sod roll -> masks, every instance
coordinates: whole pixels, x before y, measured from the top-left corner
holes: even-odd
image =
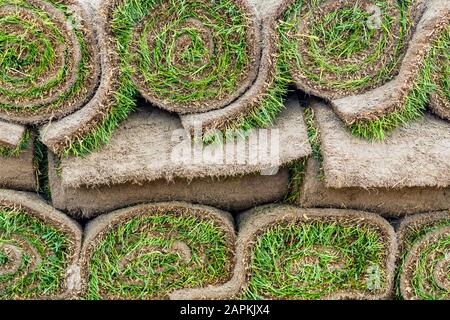
[[[84,277],[84,297],[88,299],[165,299],[171,293],[181,289],[197,288],[207,294],[210,286],[217,286],[229,281],[235,262],[234,254],[235,234],[232,217],[226,213],[212,208],[176,202],[143,205],[114,212],[96,219],[88,224],[82,251],[82,273]]]
[[[53,206],[68,213],[72,216],[82,218],[92,218],[109,211],[145,202],[178,201],[184,201],[211,206],[232,212],[239,212],[256,206],[283,200],[288,193],[289,175],[288,169],[284,168],[274,175],[263,175],[256,173],[232,177],[206,177],[189,180],[181,178],[174,178],[170,181],[163,179],[140,183],[130,182],[126,183],[98,186],[93,188],[81,186],[76,188],[67,186],[63,186],[58,164],[50,160],[49,181]],[[52,155],[48,157],[53,160]]]
[[[398,232],[400,247],[400,254],[398,266],[398,287],[397,292],[403,299],[424,300],[450,300],[450,211],[444,211],[414,216],[404,219],[401,223]]]
[[[0,118],[8,121],[27,124],[33,124],[45,122],[62,117],[84,106],[92,97],[98,84],[100,68],[98,59],[96,41],[93,28],[87,14],[76,0],[1,0],[0,8]]]
[[[253,8],[243,0],[195,1],[173,1],[169,0],[137,1],[119,0],[121,1],[105,1],[104,5],[109,19],[106,23],[107,34],[117,42],[121,69],[129,76],[136,88],[146,99],[162,108],[180,113],[199,112],[222,108],[234,100],[248,88],[256,76],[259,59],[259,29]]]
[[[267,47],[264,62],[261,62],[261,43],[260,20],[253,7],[244,0],[198,1],[176,0],[160,0],[144,1],[118,0],[114,1],[102,1],[95,12],[100,17],[99,30],[99,43],[102,59],[102,82],[96,95],[85,108],[57,123],[50,124],[41,130],[42,141],[56,154],[83,156],[108,143],[113,132],[118,126],[136,107],[136,98],[141,96],[161,108],[182,114],[195,112],[202,119],[197,119],[204,128],[223,130],[229,127],[249,129],[255,127],[254,120],[269,126],[274,117],[282,108],[282,96],[286,91],[284,86],[268,94],[266,89],[272,83],[266,79],[273,73],[272,55],[273,40]],[[244,123],[240,123],[241,115],[247,115],[255,111]],[[259,113],[262,100],[270,105]],[[205,140],[213,139],[214,135],[207,134]],[[240,96],[247,97],[240,103]]]
[[[280,206],[273,205],[254,209],[239,216],[240,226],[236,255],[237,265],[232,280],[224,286],[215,290],[215,298],[274,299],[377,299],[390,297],[392,293],[396,250],[395,232],[391,226],[377,215],[349,210],[319,209],[302,209],[290,206]],[[183,291],[172,295],[173,298],[183,298]],[[202,295],[199,290],[194,296],[201,299]]]
[[[79,255],[81,244],[82,231],[79,225],[61,213],[52,208],[35,195],[26,193],[6,190],[0,190],[0,299],[60,299],[71,298],[77,295],[80,288]]]
[[[423,1],[419,0],[352,1],[288,0],[279,8],[280,20],[278,29],[285,59],[289,65],[289,70],[298,88],[329,101],[335,110],[356,135],[372,139],[384,139],[387,132],[405,123],[422,115],[428,103],[433,88],[432,81],[432,51],[436,49],[432,42],[449,22],[450,7],[448,1],[442,0]],[[444,77],[445,73],[438,69],[437,76]]]

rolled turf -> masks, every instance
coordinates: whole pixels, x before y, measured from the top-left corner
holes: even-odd
[[[394,266],[396,251],[395,232],[391,226],[377,215],[348,210],[322,209],[302,209],[290,206],[277,206],[272,205],[255,209],[240,216],[240,227],[236,251],[237,265],[232,280],[214,291],[214,298],[278,299],[377,299],[390,297],[393,290]],[[172,298],[183,298],[183,292],[172,294]],[[203,294],[199,290],[193,297],[201,298]]]
[[[372,139],[384,139],[386,132],[422,115],[428,103],[433,87],[431,83],[432,51],[436,49],[432,44],[435,37],[447,25],[450,7],[445,0],[422,1],[418,0],[351,1],[287,0],[279,9],[281,19],[278,28],[284,54],[289,66],[289,71],[299,89],[327,100],[356,135]],[[437,71],[438,75],[445,76],[441,71]]]
[[[80,285],[79,281],[80,275],[78,263],[82,232],[79,225],[61,213],[52,208],[35,195],[26,193],[6,190],[0,190],[0,299],[65,299],[74,297],[79,291]]]
[[[169,294],[181,289],[202,288],[206,295],[209,286],[217,286],[229,281],[235,262],[234,254],[235,234],[232,217],[226,213],[212,208],[174,202],[143,205],[114,212],[94,220],[87,226],[85,239],[82,251],[82,273],[84,277],[84,298],[89,299],[160,299],[167,298]]]
[[[406,218],[401,222],[398,233],[400,248],[400,255],[398,265],[398,269],[397,294],[404,299],[423,300],[446,300],[450,299],[450,211],[448,211],[424,214]]]
[[[0,0],[0,118],[12,122],[27,124],[41,123],[60,118],[80,108],[91,99],[97,87],[100,68],[97,53],[96,41],[93,29],[85,12],[76,0]]]

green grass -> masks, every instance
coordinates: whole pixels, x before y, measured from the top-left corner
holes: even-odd
[[[315,122],[314,113],[313,109],[308,107],[304,109],[304,117],[307,128],[308,137],[312,150],[312,155],[315,160],[321,165],[323,161],[323,157],[321,151],[319,132],[318,128]]]
[[[232,259],[231,244],[227,242],[225,233],[214,222],[184,215],[176,215],[174,211],[162,214],[151,214],[131,219],[121,223],[103,235],[98,245],[96,245],[90,259],[87,299],[119,298],[124,299],[152,299],[163,298],[169,293],[181,288],[191,288],[224,283],[231,277]],[[190,257],[185,256],[173,248],[175,242],[180,242],[189,248]]]
[[[70,250],[72,245],[66,235],[52,226],[19,210],[1,207],[0,212],[0,271],[0,299],[29,299],[47,297],[60,294],[62,287],[68,262],[71,254]],[[7,254],[11,247],[18,249],[21,254],[20,259],[15,263],[17,257],[13,254]]]
[[[13,6],[36,13],[37,19],[25,19],[17,12],[0,17],[0,94],[10,103],[0,103],[0,108],[10,111],[19,112],[38,112],[43,109],[56,109],[61,107],[70,100],[83,93],[84,84],[90,72],[89,64],[92,58],[88,50],[86,41],[81,30],[75,28],[74,30],[81,52],[81,59],[75,70],[69,70],[68,64],[58,65],[57,47],[63,47],[63,55],[65,60],[70,59],[69,47],[65,47],[67,39],[48,13],[23,0],[0,0],[0,6]],[[43,97],[54,94],[62,83],[72,76],[69,72],[76,72],[76,80],[67,91],[61,92],[51,104],[42,104],[38,101]],[[57,1],[47,0],[44,1],[63,13],[68,21],[73,21],[73,15],[66,6]],[[26,108],[17,105],[12,101],[30,101]],[[46,77],[46,73],[56,66],[51,77]]]
[[[434,42],[431,49],[423,63],[412,89],[408,94],[403,107],[399,110],[386,115],[375,120],[355,123],[351,127],[352,133],[357,136],[372,140],[384,140],[387,133],[398,127],[423,116],[430,99],[430,94],[435,92],[444,99],[449,99],[449,90],[448,75],[450,74],[448,65],[439,65],[438,61],[449,61],[448,47],[450,43],[448,30]]]
[[[115,95],[115,101],[114,105],[109,112],[107,112],[101,122],[96,125],[95,128],[86,134],[71,139],[68,145],[59,150],[58,154],[64,157],[72,156],[83,157],[97,150],[103,146],[109,143],[112,134],[122,121],[126,119],[131,112],[135,109],[136,105],[134,97],[136,92],[134,87],[131,83],[124,80],[120,88]]]
[[[381,233],[369,227],[355,225],[350,226],[324,222],[305,222],[300,224],[290,223],[284,223],[271,227],[263,232],[257,239],[252,251],[252,256],[249,268],[249,280],[243,295],[244,299],[320,299],[341,292],[356,292],[367,295],[379,293],[383,289],[386,282],[386,276],[383,270],[386,246]],[[374,272],[378,271],[378,278],[373,278]]]
[[[411,281],[414,292],[414,295],[424,300],[435,300],[448,298],[450,293],[437,286],[433,279],[432,271],[439,258],[443,258],[444,252],[448,251],[450,247],[450,237],[445,240],[436,242],[429,245],[426,250],[421,252],[418,261],[417,268],[414,272],[412,281]],[[417,227],[414,227],[408,230],[407,236],[404,240],[403,249],[400,253],[400,258],[396,274],[396,296],[398,299],[402,299],[400,288],[400,276],[403,271],[406,260],[410,251],[414,244],[420,241],[428,234],[441,228],[450,226],[450,219],[444,219],[435,223],[431,223]],[[433,265],[428,264],[427,257],[434,252],[441,252],[433,261]]]
[[[289,191],[284,200],[287,204],[296,204],[300,197],[301,193],[301,188],[305,177],[307,161],[307,158],[303,158],[293,163],[288,166],[289,174]]]
[[[447,27],[443,32],[441,36],[436,40],[431,52],[430,55],[433,62],[432,68],[433,78],[435,86],[435,92],[439,97],[441,99],[447,103],[447,107],[450,103],[450,27]]]
[[[122,60],[130,63],[139,74],[146,91],[159,98],[184,105],[199,102],[209,102],[232,94],[246,77],[249,71],[249,45],[246,34],[248,28],[249,20],[245,13],[231,0],[202,1],[196,2],[181,0],[152,0],[150,1],[126,1],[115,10],[113,27],[122,35],[132,35],[133,29],[137,28],[141,31],[137,39],[127,38],[127,42],[121,44],[133,50],[121,55]],[[211,39],[188,19],[199,21],[206,30],[212,34]],[[213,41],[213,47],[209,46],[209,41]],[[182,43],[187,47],[180,47]]]
[[[0,146],[0,157],[4,157],[9,158],[16,157],[16,158],[20,156],[21,152],[28,148],[31,137],[31,133],[27,130],[25,132],[17,146],[15,148]]]

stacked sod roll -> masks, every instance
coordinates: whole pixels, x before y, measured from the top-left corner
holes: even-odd
[[[419,15],[418,2],[413,0],[357,1],[287,0],[281,8],[282,18],[280,25],[281,36],[280,38],[289,67],[290,73],[299,89],[330,101],[360,94],[376,89],[394,78],[398,73],[412,34],[414,23]],[[417,114],[418,110],[406,109],[400,104],[396,110],[389,110],[387,114],[369,115],[361,113],[351,120],[354,133],[367,137],[381,135],[387,127],[397,125],[400,118],[405,120]],[[371,127],[373,123],[367,124],[369,120],[376,120],[383,131],[377,131]]]
[[[391,226],[384,220],[375,215],[353,211],[344,211],[328,209],[320,210],[309,210],[286,206],[271,206],[256,209],[243,215],[241,219],[241,229],[239,243],[241,247],[239,253],[244,255],[246,275],[244,285],[241,290],[242,297],[249,299],[371,299],[390,298],[393,286],[394,260],[396,252],[395,234]]]
[[[419,0],[347,1],[288,0],[279,8],[281,20],[278,27],[280,35],[281,46],[292,77],[299,89],[329,101],[331,105],[356,135],[371,139],[384,139],[386,133],[400,125],[421,116],[429,103],[431,93],[435,93],[431,99],[431,105],[442,114],[448,103],[445,88],[447,81],[445,60],[448,43],[447,33],[449,5],[445,1],[437,0],[426,2]],[[436,38],[436,43],[431,45]]]
[[[139,206],[117,211],[92,221],[87,227],[82,253],[82,273],[84,280],[84,298],[91,299],[166,299],[170,293],[182,289],[201,289],[207,296],[208,286],[215,286],[225,283],[230,279],[235,262],[234,253],[235,235],[231,215],[212,208],[175,202]]]
[[[446,300],[450,299],[450,211],[446,211],[414,216],[404,219],[401,224],[398,233],[400,248],[400,255],[398,264],[397,287],[397,293],[400,297],[405,299],[436,300]]]
[[[352,94],[357,94],[379,86],[391,78],[398,68],[399,62],[404,54],[411,33],[412,1],[396,1],[392,0],[378,1],[375,6],[374,1],[332,1],[310,0],[286,0],[279,29],[282,36],[280,40],[288,58],[290,72],[298,87],[307,92],[330,100]],[[379,10],[380,16],[374,17],[375,10]]]
[[[26,124],[33,124],[45,122],[64,116],[80,108],[90,100],[94,93],[98,84],[99,66],[95,36],[86,14],[74,0],[0,0],[0,118],[8,121]]]
[[[58,212],[46,204],[35,195],[19,192],[0,190],[0,299],[53,299],[72,298],[78,294],[80,285],[79,280],[80,275],[78,264],[79,253],[81,245],[81,227],[63,214]]]

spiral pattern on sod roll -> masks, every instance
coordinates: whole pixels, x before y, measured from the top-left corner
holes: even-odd
[[[70,0],[59,1],[53,0],[0,0],[0,115],[4,118],[13,117],[12,119],[22,123],[47,121],[51,117],[58,117],[69,113],[83,106],[92,96],[98,81],[99,67],[97,62],[95,42],[93,32],[87,24],[85,14],[77,4]]]
[[[369,226],[345,224],[329,222],[310,222],[297,224],[293,222],[284,222],[260,231],[251,250],[251,259],[249,263],[249,280],[243,296],[249,299],[323,299],[345,297],[370,297],[386,290],[387,277],[384,262],[387,248],[383,233],[376,229]]]
[[[398,292],[399,296],[405,299],[436,300],[446,300],[450,299],[450,218],[445,218],[437,221],[431,221],[422,225],[414,226],[414,224],[410,227],[405,236],[398,269]]]
[[[179,289],[194,288],[223,283],[230,279],[233,260],[233,243],[222,227],[212,220],[204,219],[187,214],[177,215],[173,212],[161,213],[148,213],[141,216],[135,217],[119,222],[104,232],[95,241],[86,257],[88,280],[86,298],[91,299],[159,299],[167,297],[169,293]]]
[[[286,52],[291,74],[298,86],[306,91],[330,99],[363,92],[379,86],[393,78],[398,68],[408,43],[413,16],[411,1],[402,1],[390,0],[380,1],[362,0],[358,1],[348,0],[292,0],[287,3],[280,25],[282,46]]]
[[[70,262],[73,248],[71,241],[66,234],[56,227],[30,215],[20,209],[1,206],[0,211],[0,299],[27,299],[48,298],[60,296],[65,292],[66,271]]]
[[[259,53],[258,30],[252,11],[243,1],[237,0],[162,0],[140,1],[123,0],[111,3],[108,12],[110,20],[109,30],[116,43],[120,58],[122,72],[128,77],[128,86],[134,85],[144,97],[162,108],[181,113],[198,112],[222,108],[238,98],[247,88],[256,76],[257,62]]]

